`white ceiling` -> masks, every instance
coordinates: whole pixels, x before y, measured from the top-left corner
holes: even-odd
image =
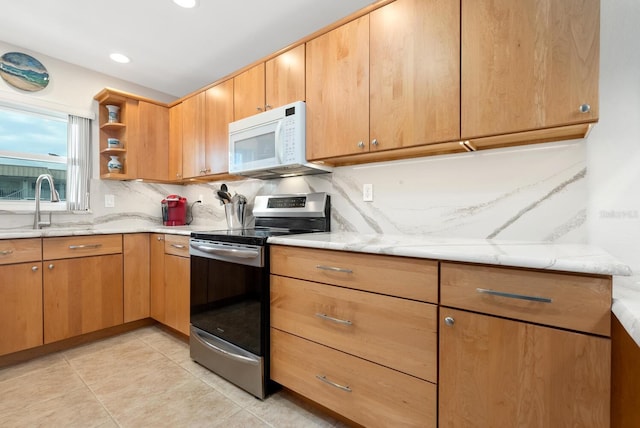
[[[376,1],[372,0],[199,0],[199,6],[193,9],[183,9],[174,4],[172,0],[15,0],[2,2],[0,17],[0,41],[17,46],[147,87],[177,97],[181,97],[233,72],[294,42]],[[117,51],[131,57],[131,64],[119,64],[109,60],[109,54]]]

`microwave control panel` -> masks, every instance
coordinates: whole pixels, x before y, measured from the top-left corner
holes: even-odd
[[[296,134],[296,130],[300,131],[300,127],[296,127],[296,122],[297,118],[295,115],[283,118],[282,121],[281,137],[282,145],[281,159],[283,164],[290,164],[300,162],[304,156],[304,152],[300,153],[300,149],[304,150],[304,145],[297,144],[297,141],[304,141],[304,139],[300,139]]]

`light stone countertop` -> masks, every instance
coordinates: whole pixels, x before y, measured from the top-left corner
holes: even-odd
[[[102,228],[59,228],[51,227],[40,229],[17,229],[0,231],[0,240],[5,239],[35,238],[44,237],[79,236],[86,235],[140,233],[160,233],[189,236],[192,231],[205,231],[220,230],[219,226],[206,226],[201,225],[195,226],[178,226],[148,225],[146,226],[133,226]]]
[[[528,268],[592,274],[630,276],[632,273],[630,268],[597,247],[577,244],[558,244],[542,242],[475,239],[441,238],[424,235],[361,234],[346,232],[327,232],[273,237],[269,238],[268,243],[347,251],[444,260]]]
[[[615,277],[613,285],[613,297],[612,310],[624,328],[640,347],[640,275],[636,275],[629,277]]]

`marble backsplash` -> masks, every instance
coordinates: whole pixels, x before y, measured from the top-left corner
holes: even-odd
[[[336,168],[332,174],[262,181],[251,179],[226,182],[230,190],[244,195],[251,201],[259,194],[325,191],[332,196],[332,230],[364,233],[427,234],[436,236],[587,243],[586,225],[587,195],[585,141],[581,140],[414,159]],[[129,181],[125,182],[93,179],[91,185],[91,212],[79,214],[53,213],[53,227],[107,228],[111,227],[161,225],[160,200],[173,193],[187,197],[195,228],[210,229],[226,228],[223,208],[213,196],[220,182],[180,186]],[[33,215],[2,212],[0,230],[32,227]],[[365,182],[373,185],[374,202],[362,202],[362,186]],[[115,195],[115,208],[104,208],[104,195]],[[202,204],[192,204],[201,198]],[[250,216],[247,224],[253,224]]]

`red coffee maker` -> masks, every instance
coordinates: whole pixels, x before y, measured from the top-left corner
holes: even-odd
[[[186,221],[187,199],[178,195],[169,195],[161,201],[163,221],[163,225],[168,226],[176,226],[185,225]]]

